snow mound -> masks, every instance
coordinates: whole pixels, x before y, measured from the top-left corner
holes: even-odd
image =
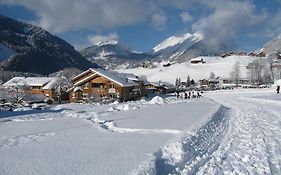
[[[29,107],[19,107],[21,108],[17,108],[12,111],[29,111],[33,109]]]
[[[127,111],[131,109],[129,105],[127,104],[124,105],[114,106],[113,106],[107,109],[107,112],[122,111]]]
[[[158,96],[153,97],[150,101],[149,104],[164,104],[165,103],[164,99]]]

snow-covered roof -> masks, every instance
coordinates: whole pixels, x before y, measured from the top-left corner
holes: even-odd
[[[174,85],[167,82],[150,82],[151,84],[157,87],[161,86],[162,87],[171,88],[175,88],[175,86]]]
[[[83,91],[84,90],[80,87],[75,87],[73,91],[75,92],[79,91]]]
[[[79,78],[84,75],[85,75],[90,72],[92,71],[89,69],[85,71],[80,73],[80,74],[77,75],[70,79],[72,80],[72,81]]]
[[[8,81],[2,85],[6,87],[17,86],[21,86],[25,85],[25,81],[24,83],[25,77],[14,77]]]
[[[52,89],[57,83],[59,79],[58,77],[27,77],[29,78],[21,77],[15,77],[13,78],[5,83],[4,82],[4,86],[8,87],[15,86],[40,86],[44,87],[41,89]]]
[[[198,57],[197,58],[193,58],[189,61],[202,61],[204,59],[202,58]]]
[[[95,73],[91,75],[75,83],[74,86],[78,86],[82,83],[86,81],[90,80],[96,76],[98,74]]]
[[[117,72],[109,71],[101,69],[96,69],[90,68],[91,71],[104,77],[118,84],[123,87],[135,86],[138,85],[138,84],[134,82],[129,80],[126,76],[123,75],[125,74],[121,74]]]

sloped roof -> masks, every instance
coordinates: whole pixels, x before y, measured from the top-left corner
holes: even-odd
[[[157,87],[163,87],[167,89],[174,88],[176,87],[174,85],[167,82],[151,82],[149,83]]]
[[[96,69],[90,68],[91,71],[104,77],[110,80],[111,81],[116,83],[123,87],[135,86],[138,85],[138,84],[134,82],[129,80],[124,74],[121,74],[117,72],[109,71],[101,69]]]
[[[96,76],[98,75],[95,73],[91,75],[75,83],[74,86],[78,86],[86,81],[90,80]]]
[[[57,83],[59,79],[58,77],[27,77],[29,78],[21,77],[15,77],[5,83],[3,85],[7,87],[16,86],[42,86],[44,90],[45,89],[52,89]]]
[[[6,87],[17,86],[21,86],[25,85],[25,80],[24,82],[25,78],[26,77],[14,77],[8,81],[2,85]]]

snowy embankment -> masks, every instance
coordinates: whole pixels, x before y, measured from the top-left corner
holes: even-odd
[[[220,107],[218,103],[205,98],[185,100],[177,100],[171,97],[165,99],[157,98],[150,101],[141,100],[137,102],[119,103],[113,103],[109,105],[69,104],[60,105],[46,110],[31,110],[26,109],[22,111],[12,112],[0,112],[0,174],[8,175],[13,174],[103,174],[127,174],[137,170],[141,162],[146,162],[162,146],[166,145],[169,141],[194,132],[199,126],[203,126]],[[7,117],[3,118],[2,113]]]
[[[207,62],[203,64],[192,64],[188,62],[182,63],[177,63],[172,65],[168,67],[163,67],[164,62],[157,64],[156,68],[151,68],[151,69],[139,67],[140,68],[126,69],[120,69],[115,71],[127,73],[132,73],[139,76],[147,76],[148,81],[157,82],[160,80],[166,82],[174,84],[176,78],[179,77],[182,81],[186,81],[188,75],[193,79],[197,81],[205,78],[209,78],[210,72],[214,72],[216,76],[225,78],[229,78],[234,66],[236,62],[240,62],[241,72],[241,77],[246,79],[247,73],[246,66],[251,62],[258,58],[249,56],[230,56],[225,58],[219,57],[199,57],[197,58],[202,59]]]

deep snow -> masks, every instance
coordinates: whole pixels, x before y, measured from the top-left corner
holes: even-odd
[[[137,102],[119,103],[115,102],[109,105],[69,104],[60,105],[43,111],[30,110],[26,109],[18,111],[16,117],[7,112],[5,117],[0,119],[0,174],[280,174],[281,156],[281,136],[280,132],[281,126],[281,95],[276,93],[274,88],[268,89],[252,89],[217,91],[204,93],[204,98],[185,100],[178,100],[174,97],[161,98],[157,97],[149,101],[142,100]]]
[[[165,103],[161,104],[152,104],[156,100],[148,101],[142,100],[137,102],[119,103],[115,103],[108,105],[72,104],[65,104],[44,110],[20,110],[16,112],[0,112],[6,116],[0,119],[0,174],[82,174],[127,174],[137,169],[140,163],[146,160],[162,146],[163,146],[171,139],[191,131],[199,125],[207,121],[212,113],[216,112],[220,105],[213,101],[206,99],[176,100],[173,96],[165,99]]]

